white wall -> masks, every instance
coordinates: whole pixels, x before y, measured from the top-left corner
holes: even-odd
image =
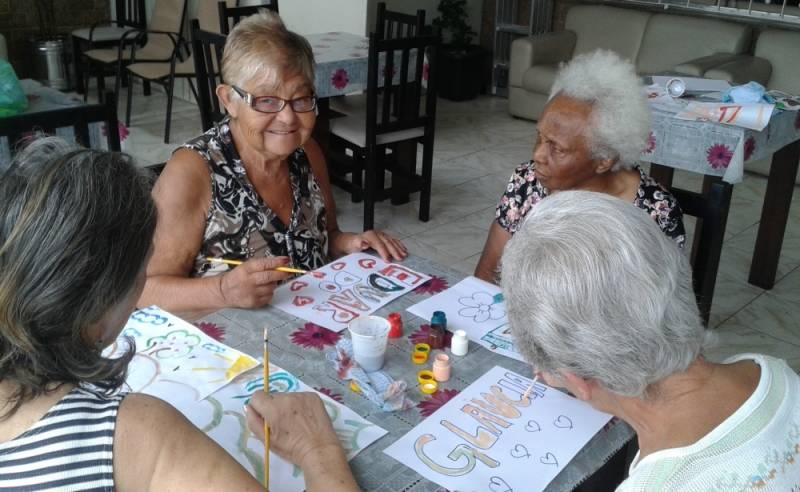
[[[412,14],[416,14],[416,9],[424,9],[426,12],[426,24],[431,24],[431,21],[438,16],[438,0],[382,0],[386,2],[388,11],[390,10]],[[473,40],[474,44],[478,42],[481,27],[482,5],[482,0],[467,0],[468,23],[477,34]],[[369,0],[367,20],[368,32],[374,30],[377,5],[380,0]]]
[[[304,35],[336,31],[353,33],[359,35],[365,35],[367,22],[367,6],[368,0],[279,0],[280,14],[289,29]],[[241,0],[240,5],[260,4],[260,0]]]

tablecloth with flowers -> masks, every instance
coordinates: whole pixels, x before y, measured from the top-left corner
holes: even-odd
[[[778,111],[773,114],[768,126],[761,132],[745,128],[704,121],[691,121],[675,118],[673,113],[653,108],[652,127],[645,150],[640,160],[707,175],[721,176],[724,181],[735,184],[742,181],[745,161],[765,159],[788,144],[800,139],[800,111]]]
[[[337,333],[270,307],[258,310],[225,309],[207,316],[195,322],[203,331],[233,347],[257,357],[261,355],[263,345],[262,336],[264,326],[269,327],[270,361],[293,373],[307,384],[341,402],[369,420],[390,432],[350,461],[351,468],[361,489],[367,491],[394,492],[400,490],[431,491],[442,489],[381,451],[403,435],[496,364],[527,375],[532,370],[526,364],[497,354],[471,342],[468,355],[453,358],[451,379],[441,384],[439,391],[431,396],[425,396],[419,390],[416,376],[421,367],[411,363],[411,354],[414,342],[427,341],[428,323],[404,311],[410,306],[457,283],[463,275],[427,259],[411,256],[403,262],[409,267],[432,276],[430,281],[378,310],[375,314],[386,317],[390,312],[402,313],[404,328],[403,338],[390,339],[384,369],[393,377],[408,382],[408,395],[417,405],[409,410],[389,413],[380,410],[363,396],[350,391],[347,382],[341,380],[325,355],[347,332]],[[602,465],[633,436],[632,428],[614,418],[561,472],[546,490],[551,491],[571,491]],[[449,347],[449,335],[444,342]]]
[[[330,33],[313,34],[305,36],[312,48],[315,60],[315,88],[317,96],[321,98],[350,94],[366,90],[367,85],[369,40],[365,37],[343,32],[328,32]],[[409,79],[414,78],[416,53],[411,50],[410,55],[410,62]],[[398,66],[400,62],[400,56],[399,52],[394,55],[394,67]],[[395,82],[399,81],[399,71],[394,69],[393,78]],[[385,57],[381,57],[381,65],[385,66]],[[383,69],[379,67],[379,73],[383,73]],[[382,86],[382,78],[378,81]]]

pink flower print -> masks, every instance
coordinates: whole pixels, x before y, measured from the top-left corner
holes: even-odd
[[[118,130],[119,138],[121,142],[125,140],[128,136],[130,132],[129,131],[122,121],[118,121]],[[101,131],[103,136],[107,136],[107,129],[105,124],[102,124]]]
[[[458,394],[460,391],[453,389],[444,389],[435,393],[425,400],[418,403],[417,406],[422,416],[427,417],[431,416],[434,412],[443,406]]]
[[[220,342],[224,341],[225,336],[226,328],[220,325],[214,323],[206,322],[195,322],[195,326],[199,328],[201,331],[215,340]]]
[[[344,89],[348,85],[349,81],[348,75],[346,70],[340,68],[335,71],[331,79],[331,82],[334,87],[338,89]]]
[[[427,81],[429,77],[429,65],[428,63],[424,63],[423,67],[422,78],[425,81]]]
[[[724,144],[715,144],[707,149],[707,161],[713,169],[727,168],[733,155],[732,151]]]
[[[307,348],[313,348],[320,350],[327,346],[334,346],[339,340],[342,335],[315,324],[309,322],[304,325],[304,327],[297,330],[291,334],[292,342],[300,346]]]
[[[437,294],[447,289],[449,285],[447,280],[445,278],[434,275],[432,275],[430,280],[416,288],[413,292],[420,294],[428,294],[430,295]]]
[[[644,152],[647,154],[652,154],[656,147],[656,139],[652,131],[651,131],[648,136],[645,149]]]
[[[420,325],[420,329],[409,335],[408,340],[413,345],[419,343],[429,343],[430,327],[429,323]],[[452,333],[446,329],[445,334],[443,348],[447,348],[451,346]]]
[[[319,392],[342,404],[344,403],[341,394],[336,393],[329,389],[324,387],[315,387],[314,389]]]
[[[744,143],[744,159],[749,160],[756,148],[756,144],[754,136],[750,136]]]

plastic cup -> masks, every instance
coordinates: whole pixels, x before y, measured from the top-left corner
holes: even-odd
[[[353,355],[356,361],[364,371],[370,372],[380,370],[384,364],[388,340],[388,336],[391,326],[387,319],[376,316],[361,316],[350,322],[348,328],[352,339]]]

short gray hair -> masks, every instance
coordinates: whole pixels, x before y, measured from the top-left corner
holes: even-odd
[[[12,382],[16,387],[0,420],[12,414],[20,405],[44,393],[52,384],[89,384],[107,392],[116,391],[124,383],[127,364],[133,356],[133,348],[118,359],[107,359],[85,339],[87,328],[100,321],[109,310],[132,291],[150,248],[156,224],[156,209],[150,194],[152,180],[123,154],[82,149],[56,138],[50,137],[33,143],[18,154],[0,180],[0,354],[0,380]]]
[[[240,86],[246,82],[265,75],[271,77],[277,89],[281,77],[289,75],[302,75],[313,90],[314,84],[314,61],[312,49],[306,38],[287,29],[279,16],[273,12],[263,10],[244,19],[235,26],[227,37],[222,60],[222,76],[225,83]]]
[[[601,159],[618,159],[611,170],[628,169],[634,166],[645,146],[651,126],[651,115],[643,87],[632,64],[615,53],[607,50],[598,50],[577,56],[567,64],[561,67],[551,89],[550,100],[559,95],[565,96],[590,103],[592,107],[587,137],[594,157]]]
[[[581,377],[598,381],[608,390],[624,396],[645,397],[649,386],[672,374],[683,371],[697,358],[707,340],[693,293],[689,263],[676,244],[664,235],[648,214],[627,202],[606,194],[586,191],[563,191],[546,198],[531,210],[524,225],[507,244],[502,260],[502,284],[513,335],[523,356],[538,370],[556,373],[567,370]]]

